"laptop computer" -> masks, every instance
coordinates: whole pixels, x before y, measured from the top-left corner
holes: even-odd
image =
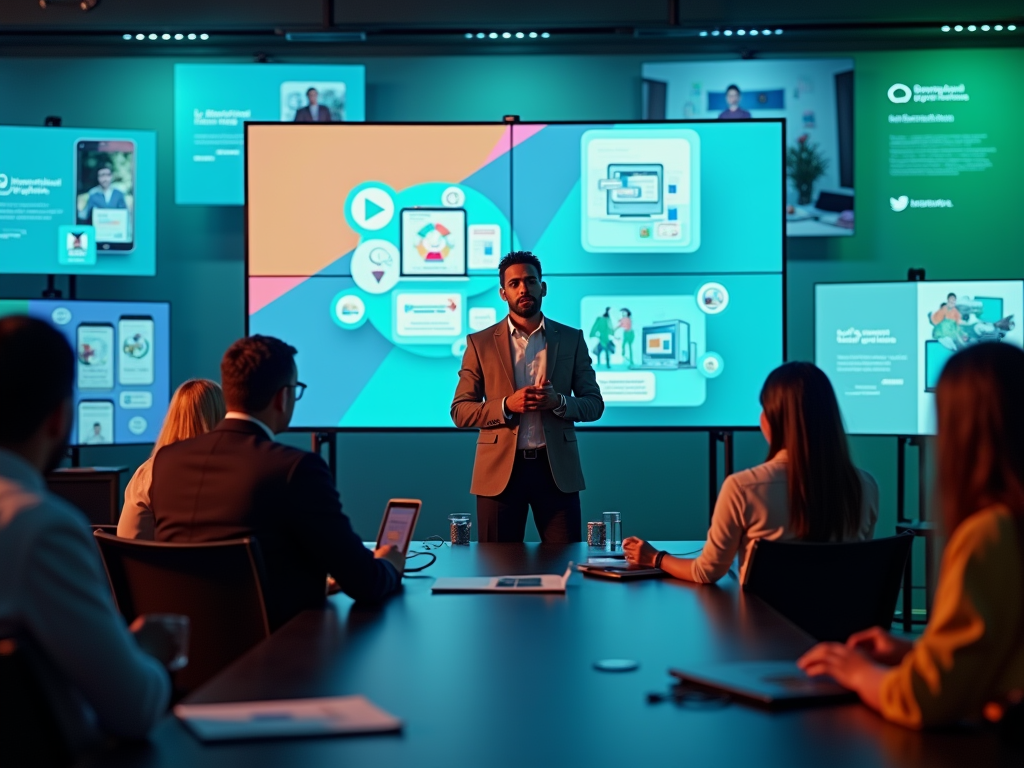
[[[828,678],[811,678],[798,668],[795,661],[739,661],[707,664],[699,668],[671,669],[670,673],[681,681],[704,688],[725,692],[740,700],[772,709],[845,703],[856,700],[857,696]]]

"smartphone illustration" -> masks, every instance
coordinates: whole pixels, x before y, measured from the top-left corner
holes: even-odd
[[[107,400],[83,400],[78,403],[77,424],[78,445],[105,445],[114,443],[114,402]]]
[[[148,316],[122,316],[118,322],[118,379],[121,385],[136,386],[151,386],[154,382],[154,320]]]
[[[76,201],[75,223],[94,227],[94,240],[99,251],[130,251],[134,249],[134,209],[136,144],[129,140],[104,141],[100,140],[79,140],[76,145],[75,179]]]
[[[76,330],[77,386],[79,390],[109,390],[114,388],[114,327],[108,323],[81,323]]]

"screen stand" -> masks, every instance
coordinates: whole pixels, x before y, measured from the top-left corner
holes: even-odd
[[[723,443],[724,469],[724,477],[733,474],[734,467],[733,432],[729,430],[711,430],[709,434],[709,524],[712,517],[717,500],[719,484],[718,477],[718,442]]]
[[[312,435],[312,452],[322,457],[322,448],[326,444],[328,448],[328,452],[327,461],[332,479],[337,483],[337,432],[314,432]]]
[[[925,611],[923,619],[915,621],[913,617],[913,549],[908,556],[903,581],[902,614],[902,627],[905,632],[910,632],[914,625],[926,624],[930,613],[933,584],[932,564],[935,527],[934,523],[927,520],[926,509],[926,465],[925,442],[923,436],[898,436],[897,441],[897,511],[896,534],[910,532],[916,537],[923,537],[925,542]],[[916,520],[910,519],[907,514],[906,505],[906,448],[910,445],[916,446],[918,455],[918,498]]]
[[[58,299],[62,298],[62,291],[56,287],[56,275],[47,275],[47,286],[42,295],[46,299]],[[68,298],[72,300],[76,298],[77,288],[77,281],[75,275],[68,275]]]
[[[70,461],[70,467],[77,468],[81,466],[80,450],[79,446],[70,446],[68,450],[68,457]]]

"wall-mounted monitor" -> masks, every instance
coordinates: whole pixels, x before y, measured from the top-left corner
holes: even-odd
[[[175,199],[178,204],[241,205],[245,202],[244,183],[244,122],[251,121],[311,122],[316,123],[360,122],[365,119],[365,68],[360,65],[280,64],[251,63],[247,64],[175,64]]]
[[[846,58],[819,59],[777,59],[656,62],[643,64],[644,119],[698,119],[732,120],[756,118],[781,118],[786,121],[787,149],[786,215],[788,236],[848,236],[854,233],[853,59]]]
[[[155,274],[156,144],[154,132],[109,129],[0,126],[0,273],[151,276]]]
[[[926,435],[935,433],[934,393],[945,362],[960,349],[979,343],[1007,343],[1024,347],[1024,280],[955,280],[943,281],[816,284],[815,289],[815,362],[832,381],[849,434],[898,435]]]
[[[165,302],[135,302],[47,299],[0,299],[0,316],[19,314],[45,320],[63,334],[76,352],[76,369],[74,387],[74,424],[70,444],[82,446],[154,443],[160,431],[170,399],[170,305]]]
[[[247,125],[248,332],[275,335],[298,347],[300,375],[309,386],[291,422],[295,428],[452,428],[449,411],[468,334],[497,325],[508,312],[498,293],[498,261],[511,249],[531,250],[540,258],[549,292],[542,305],[545,316],[583,330],[607,407],[597,426],[631,428],[755,427],[759,419],[758,393],[766,375],[783,360],[783,122],[670,122],[659,124],[372,124],[330,126],[253,124]]]

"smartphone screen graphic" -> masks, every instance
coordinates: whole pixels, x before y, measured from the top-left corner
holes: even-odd
[[[77,424],[78,439],[76,444],[83,445],[106,445],[114,443],[114,402],[107,400],[83,400],[78,403]]]
[[[114,388],[114,327],[108,323],[83,323],[78,326],[76,333],[77,385],[80,390],[109,390]]]
[[[377,546],[392,545],[405,553],[409,547],[420,509],[419,502],[404,503],[400,501],[391,501],[387,507],[378,538]]]
[[[118,378],[121,385],[132,386],[150,386],[154,384],[154,320],[147,316],[122,316],[118,322]]]
[[[76,225],[91,225],[94,229],[96,247],[101,251],[130,251],[134,249],[135,157],[135,142],[125,140],[109,141],[79,140],[76,147]]]

